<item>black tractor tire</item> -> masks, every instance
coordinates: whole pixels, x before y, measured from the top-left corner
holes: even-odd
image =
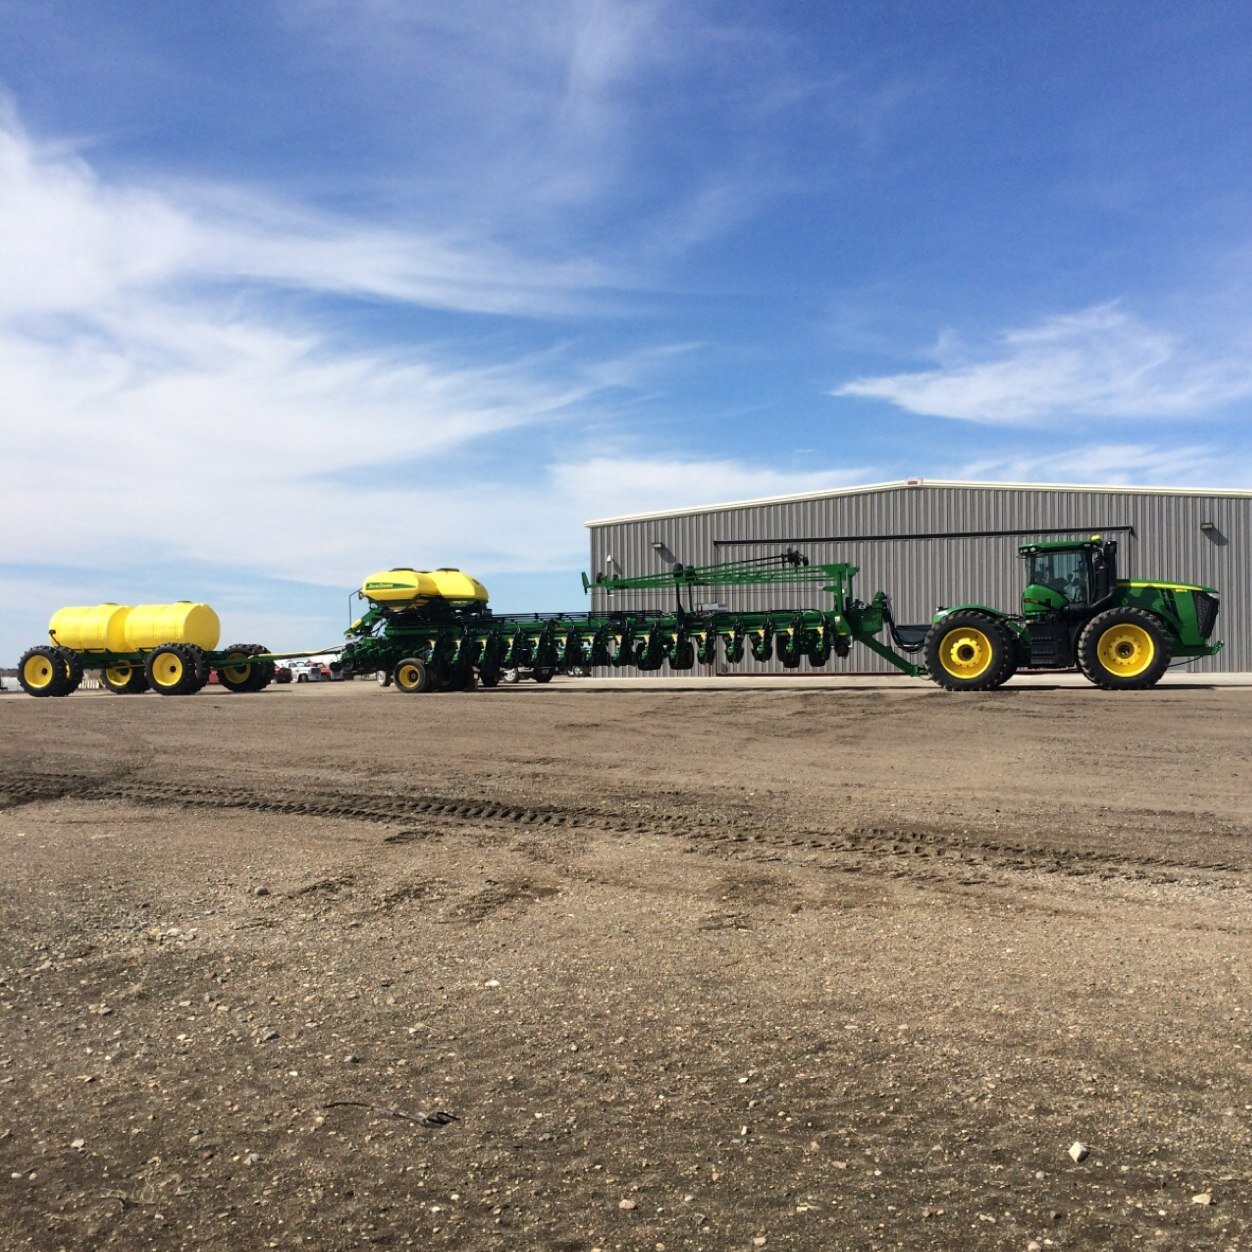
[[[198,690],[197,683],[196,657],[186,644],[168,643],[159,646],[149,653],[145,665],[145,674],[150,688],[159,695],[188,695]]]
[[[397,691],[407,694],[416,694],[428,692],[437,688],[434,674],[420,658],[411,657],[400,660],[393,669],[393,682]]]
[[[84,668],[81,658],[74,652],[63,647],[57,649],[66,674],[66,680],[63,690],[59,690],[56,694],[60,696],[67,696],[79,688],[84,676]]]
[[[926,637],[923,650],[926,666],[932,680],[949,691],[960,692],[992,690],[1002,685],[1016,668],[1015,644],[1010,629],[994,617],[974,610],[960,610],[946,616],[930,630]]]
[[[486,689],[491,689],[497,687],[501,680],[501,671],[491,668],[481,668],[477,670],[479,684]]]
[[[550,668],[537,668],[532,673],[532,678],[536,683],[545,684],[551,681],[556,671]]]
[[[28,695],[39,697],[61,696],[69,694],[69,677],[59,648],[49,645],[40,645],[27,650],[21,657],[18,664],[18,683]]]
[[[140,694],[149,690],[145,673],[141,665],[136,664],[131,666],[107,667],[101,671],[101,680],[104,688],[117,695]]]
[[[1077,641],[1076,654],[1080,670],[1093,684],[1107,690],[1142,690],[1154,686],[1168,669],[1172,656],[1171,644],[1167,631],[1156,616],[1142,609],[1127,606],[1110,609],[1096,615],[1084,628]]]

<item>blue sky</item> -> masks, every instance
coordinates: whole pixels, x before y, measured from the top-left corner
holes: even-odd
[[[587,518],[909,477],[1252,487],[1252,8],[1242,3],[819,3],[304,0],[240,5],[0,1],[0,662],[11,664],[61,604],[206,598],[230,635],[287,649],[332,643],[347,619],[347,592],[378,567],[460,565],[486,581],[498,609],[580,608]]]

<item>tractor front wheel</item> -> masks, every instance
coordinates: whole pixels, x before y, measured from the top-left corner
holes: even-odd
[[[929,630],[924,645],[924,655],[930,678],[949,691],[987,691],[1001,686],[1016,669],[1013,641],[1008,628],[992,616],[974,611],[957,611],[946,616]]]
[[[1135,690],[1148,688],[1156,684],[1167,670],[1171,659],[1170,640],[1158,618],[1143,610],[1131,607],[1108,609],[1095,616],[1082,631],[1076,649],[1079,666],[1085,677],[1097,686],[1112,690]]]

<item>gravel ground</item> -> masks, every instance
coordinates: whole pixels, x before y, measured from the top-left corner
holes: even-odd
[[[1252,689],[1191,681],[1123,696],[1041,681],[970,697],[903,683],[614,688],[562,682],[410,698],[365,682],[171,699],[81,692],[63,701],[0,696],[0,1212],[7,1248],[825,1249],[1246,1248],[1252,1245],[1252,960]]]

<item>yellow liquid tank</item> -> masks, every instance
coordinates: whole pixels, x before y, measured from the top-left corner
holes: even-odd
[[[54,614],[49,623],[49,634],[57,645],[79,652],[133,653],[147,651],[165,643],[191,643],[211,652],[220,640],[220,622],[214,610],[206,604],[185,601],[171,604],[129,606],[113,604],[66,607]]]

